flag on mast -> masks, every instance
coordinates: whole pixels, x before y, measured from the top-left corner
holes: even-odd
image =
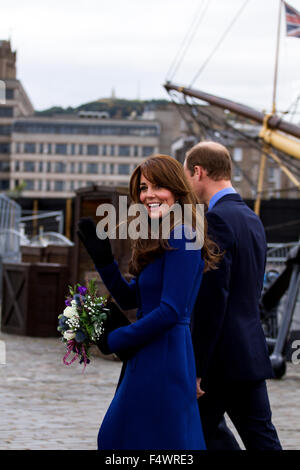
[[[300,12],[285,2],[284,1],[286,16],[286,35],[290,37],[296,37],[300,38]]]

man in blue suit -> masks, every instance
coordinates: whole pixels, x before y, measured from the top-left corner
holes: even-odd
[[[220,431],[219,426],[226,412],[236,428],[247,450],[281,450],[281,446],[275,429],[271,420],[271,412],[265,379],[274,377],[269,357],[265,338],[260,321],[259,302],[263,285],[266,257],[266,242],[264,229],[260,220],[235,191],[231,183],[231,156],[225,147],[214,142],[203,142],[196,145],[187,153],[184,165],[185,171],[193,189],[202,203],[206,204],[209,235],[216,241],[224,255],[219,269],[207,272],[203,277],[192,320],[192,332],[197,372],[197,390],[199,407],[206,441],[208,449],[216,449],[216,440]],[[228,448],[235,448],[234,444]]]

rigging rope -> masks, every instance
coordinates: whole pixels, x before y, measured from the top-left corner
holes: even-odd
[[[218,118],[212,114],[214,113],[205,112],[201,109],[200,113],[212,119],[220,125],[222,125],[232,130],[236,134],[242,138],[247,141],[247,143],[258,151],[262,152],[261,146],[255,139],[249,136],[243,132],[237,129],[232,125],[225,119]],[[276,155],[280,157],[287,167],[292,171],[293,171],[294,175],[300,177],[300,167],[298,163],[294,161],[294,159],[287,154],[282,152],[277,149],[273,148],[273,150],[276,154]],[[273,160],[271,156],[266,153],[269,159]],[[194,101],[194,106],[198,106],[197,105]]]
[[[170,67],[168,72],[166,81],[171,81],[177,72],[198,30],[200,25],[203,20],[208,8],[209,4],[209,0],[203,0],[200,7],[197,11],[190,28],[189,28],[187,33]],[[204,8],[202,9],[203,4]]]
[[[194,77],[192,81],[188,87],[192,87],[195,82],[203,71],[207,65],[218,49],[221,45],[225,38],[228,34],[239,17],[245,8],[249,0],[245,0],[245,1],[242,6],[239,10],[221,37],[213,50],[204,62]]]
[[[199,126],[203,127],[206,130],[207,134],[211,139],[212,140],[216,140],[217,134],[218,132],[221,138],[222,136],[223,140],[217,138],[222,143],[225,143],[227,141],[228,135],[225,134],[225,132],[219,129],[215,130],[211,127],[206,125],[203,121],[198,122],[200,121],[193,115],[192,111],[191,114],[193,118]],[[251,178],[245,173],[238,163],[234,160],[232,160],[234,167],[238,169],[241,173],[249,185],[251,189],[255,194],[256,192],[256,186],[253,182]],[[186,105],[190,106],[194,110],[194,106],[192,105],[186,100]],[[211,117],[211,121],[213,121],[213,117]]]
[[[249,146],[254,148],[261,153],[265,153],[268,159],[274,162],[271,156],[266,152],[263,152],[261,145],[253,138],[241,131],[237,129],[232,125],[228,123],[226,119],[219,118],[210,113],[198,110],[198,106],[193,99],[194,104],[190,104],[185,96],[184,99],[186,106],[193,110],[196,108],[198,113],[203,115],[210,120],[215,122],[228,128],[233,132],[249,143]],[[208,136],[214,140],[217,137],[214,131],[217,131],[224,140],[228,139],[228,136],[224,130],[220,129],[215,130],[211,127],[205,124],[202,120],[200,123],[191,110],[190,114],[200,127],[201,126],[206,131]],[[288,155],[273,148],[273,151],[280,157],[287,167],[293,172],[295,176],[300,176],[299,168],[292,159]],[[238,168],[241,172],[254,193],[257,194],[257,189],[250,177],[246,174],[234,160],[233,162],[234,166]],[[183,113],[179,104],[175,101],[170,93],[169,93],[173,102],[177,107],[182,117],[188,125],[190,132],[192,131],[192,135],[196,135]],[[290,188],[285,191],[292,191],[297,190],[296,188]],[[278,189],[273,190],[279,192],[282,190]]]

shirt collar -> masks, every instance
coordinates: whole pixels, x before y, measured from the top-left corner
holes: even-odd
[[[225,188],[221,190],[214,194],[214,196],[210,199],[208,208],[208,212],[210,210],[214,207],[218,200],[228,194],[236,193],[236,190],[232,187],[228,187],[230,188]]]

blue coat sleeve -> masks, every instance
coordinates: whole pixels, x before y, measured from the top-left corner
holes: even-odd
[[[137,297],[137,291],[136,280],[134,277],[129,283],[124,279],[119,270],[118,265],[115,260],[113,263],[103,268],[96,268],[100,275],[104,283],[108,290],[119,305],[122,309],[127,310],[136,308],[138,306]]]
[[[235,244],[234,236],[229,226],[216,214],[208,211],[207,218],[210,238],[214,240],[218,245],[220,249],[224,252],[224,256],[217,269],[209,271],[204,274],[195,305],[192,317],[192,337],[195,357],[197,376],[203,378],[208,370],[210,364],[217,344],[221,334],[226,316],[233,256]]]
[[[203,266],[203,262],[201,258],[201,250],[186,250],[185,243],[192,241],[185,238],[183,233],[181,239],[174,239],[174,231],[169,240],[169,244],[173,249],[164,251],[163,284],[160,305],[152,311],[131,325],[119,328],[108,335],[108,346],[112,352],[117,352],[130,347],[140,347],[152,341],[175,325],[181,317],[188,316],[193,307],[195,299],[195,284],[199,287]]]

